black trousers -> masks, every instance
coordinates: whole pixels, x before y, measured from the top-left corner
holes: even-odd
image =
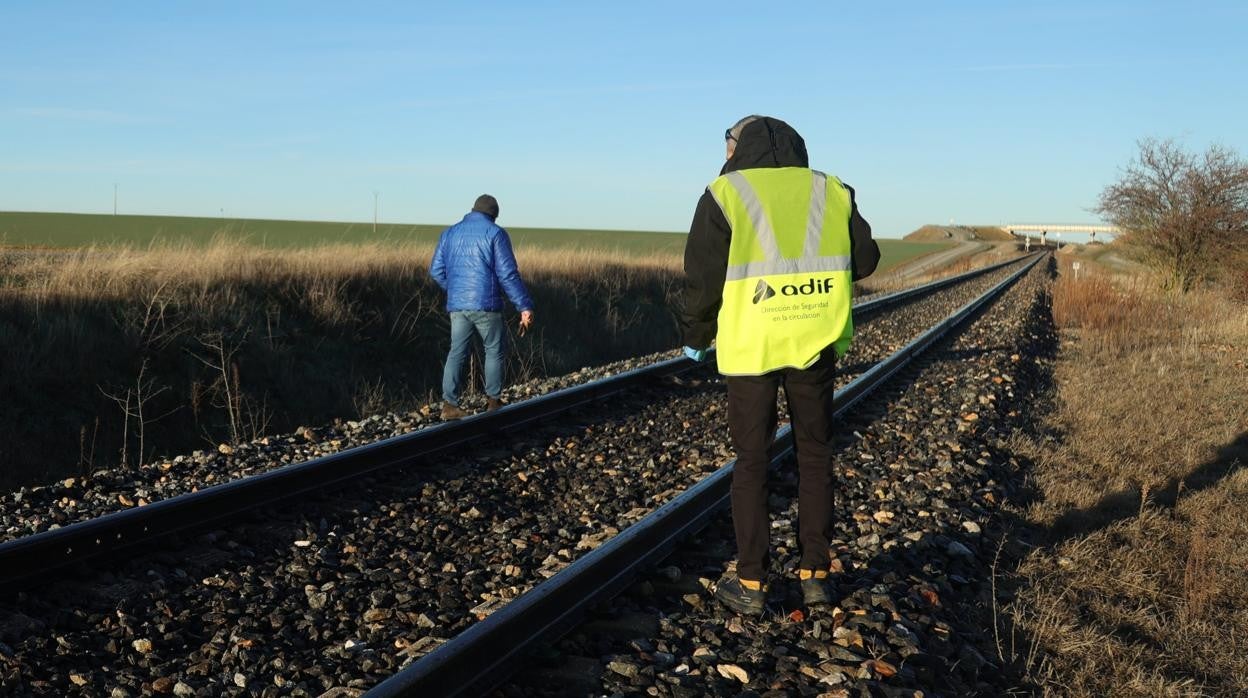
[[[800,569],[827,570],[830,564],[828,538],[834,494],[832,479],[835,352],[829,347],[814,365],[805,370],[783,369],[761,376],[727,377],[729,431],[738,455],[731,487],[731,506],[738,551],[738,575],[747,580],[763,580],[770,546],[767,501],[768,449],[777,427],[777,390],[784,386],[793,431],[799,479],[799,539],[801,551]]]

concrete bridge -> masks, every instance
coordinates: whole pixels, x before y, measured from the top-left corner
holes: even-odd
[[[1043,223],[1033,224],[1013,223],[998,226],[1013,235],[1019,236],[1034,237],[1037,232],[1042,241],[1046,241],[1049,234],[1059,234],[1064,232],[1089,234],[1091,242],[1095,242],[1098,234],[1111,238],[1121,234],[1121,230],[1115,226],[1092,224],[1047,224]]]

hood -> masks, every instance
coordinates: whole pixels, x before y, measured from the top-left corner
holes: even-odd
[[[721,175],[732,171],[755,168],[810,167],[804,139],[793,128],[783,121],[770,117],[764,117],[746,125],[742,130],[732,157],[725,164],[721,171]]]

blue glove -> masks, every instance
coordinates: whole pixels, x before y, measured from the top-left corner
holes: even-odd
[[[707,349],[695,349],[691,347],[685,346],[684,351],[685,356],[696,362],[702,362],[706,360],[707,354]]]

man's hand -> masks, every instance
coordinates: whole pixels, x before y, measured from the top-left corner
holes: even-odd
[[[701,362],[705,361],[708,353],[707,349],[695,349],[691,347],[685,346],[684,351],[685,356],[696,362]]]
[[[519,326],[519,335],[523,337],[533,321],[533,313],[530,309],[521,311]]]

